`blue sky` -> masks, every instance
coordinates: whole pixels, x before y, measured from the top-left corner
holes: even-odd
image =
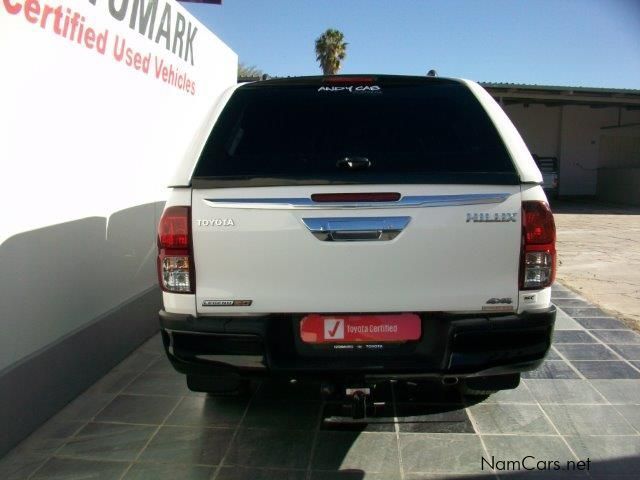
[[[484,81],[603,87],[640,88],[640,0],[503,0],[497,1],[463,0],[436,1],[432,0],[223,0],[222,6],[183,3],[187,8],[235,51],[243,63],[257,66],[269,74],[278,76],[320,74],[314,51],[314,40],[327,28],[337,28],[343,32],[349,45],[341,73],[377,73],[424,74],[433,67],[442,76],[462,77]]]

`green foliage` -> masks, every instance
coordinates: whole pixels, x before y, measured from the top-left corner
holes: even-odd
[[[330,75],[337,74],[341,67],[342,62],[346,56],[346,48],[348,44],[344,41],[344,37],[343,33],[335,29],[327,29],[315,42],[315,46],[316,58],[319,63],[324,75]]]
[[[238,78],[251,78],[262,77],[264,73],[261,69],[258,68],[254,65],[249,66],[243,63],[244,62],[239,62],[238,67],[238,72],[237,74]]]

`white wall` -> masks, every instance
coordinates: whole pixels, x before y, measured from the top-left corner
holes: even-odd
[[[597,190],[597,175],[601,127],[616,124],[618,108],[602,108],[596,109],[585,106],[564,106],[562,122],[562,141],[560,155],[560,195],[595,195]]]
[[[615,128],[610,128],[603,130],[600,141],[598,181],[598,197],[604,200],[615,202],[640,205],[640,124],[635,123],[635,125]],[[635,115],[640,113],[635,110]]]
[[[604,167],[601,157],[601,141],[603,137],[612,135],[613,130],[601,128],[617,125],[619,114],[621,124],[640,122],[640,111],[627,110],[623,108],[619,111],[618,107],[593,108],[586,106],[567,105],[563,106],[546,106],[538,104],[531,104],[527,107],[521,104],[503,106],[505,111],[521,133],[530,151],[541,156],[555,156],[559,159],[560,195],[597,195],[598,169]]]
[[[557,157],[559,154],[559,131],[561,107],[557,106],[548,107],[540,104],[530,104],[527,108],[522,104],[514,104],[512,105],[505,105],[503,108],[523,137],[531,153],[541,156],[553,156]]]
[[[174,0],[160,0],[156,3],[131,0],[64,0],[62,6],[78,12],[86,36],[89,27],[106,39],[104,53],[98,52],[90,34],[78,43],[56,33],[55,13],[44,14],[45,2],[27,2],[32,8],[25,16],[23,0],[0,1],[0,58],[2,74],[0,93],[0,156],[3,187],[0,191],[0,308],[3,333],[0,342],[0,370],[81,327],[155,284],[155,226],[166,192],[165,186],[194,132],[222,90],[236,82],[237,56]],[[116,39],[142,56],[146,72],[127,65],[115,56]],[[146,35],[139,34],[139,21],[130,29],[131,15],[140,4],[145,8],[156,8],[155,24],[147,26]],[[162,69],[155,73],[158,65],[173,67],[196,85],[176,87],[162,80]],[[186,48],[189,24],[194,33],[191,50]],[[183,28],[182,55],[174,34]],[[163,36],[163,28],[172,33]]]
[[[633,125],[603,129],[600,140],[599,163],[599,169],[625,168],[630,167],[640,168],[640,122]]]

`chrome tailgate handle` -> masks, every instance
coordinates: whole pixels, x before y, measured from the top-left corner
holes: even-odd
[[[307,218],[301,219],[305,225],[317,239],[324,241],[386,241],[391,240],[398,236],[410,222],[411,217],[405,216],[398,216],[396,217],[339,217]]]
[[[382,240],[383,234],[389,232],[384,232],[380,230],[346,231],[338,231],[329,231],[327,238],[320,238],[326,241],[375,241]],[[314,235],[319,238],[322,237],[314,232]],[[385,240],[389,240],[391,238],[385,238]],[[395,237],[399,231],[393,236]]]

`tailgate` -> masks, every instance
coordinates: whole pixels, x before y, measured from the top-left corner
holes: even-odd
[[[197,311],[204,314],[235,313],[323,312],[494,311],[516,310],[518,294],[518,272],[521,236],[520,187],[516,185],[352,185],[327,187],[307,186],[248,188],[194,189],[192,201],[193,242],[196,272]],[[313,202],[311,195],[339,193],[397,192],[401,198],[393,201]]]

